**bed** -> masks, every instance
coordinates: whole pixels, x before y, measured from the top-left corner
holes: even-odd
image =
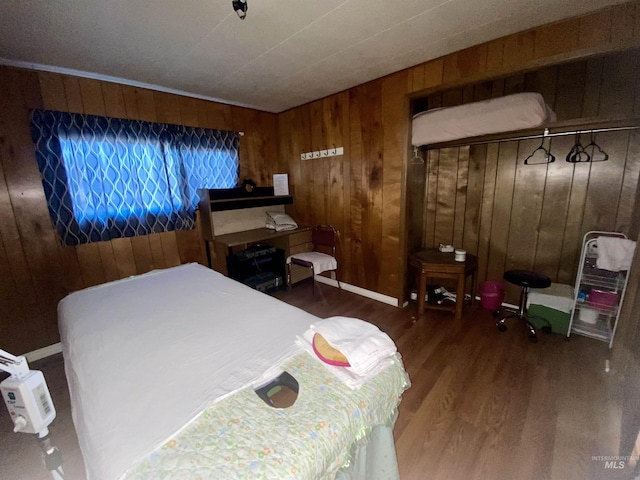
[[[401,396],[410,383],[397,354],[390,366],[360,388],[352,389],[341,383],[328,367],[296,343],[296,337],[303,334],[318,318],[194,263],[164,270],[160,270],[72,293],[60,302],[58,312],[65,367],[71,397],[72,414],[89,480],[156,478],[294,478],[298,479],[377,478],[375,473],[390,478],[398,478],[392,430]],[[254,388],[285,370],[299,381],[300,391],[292,407],[274,409],[257,396]]]

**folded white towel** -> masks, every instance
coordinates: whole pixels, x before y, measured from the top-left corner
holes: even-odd
[[[388,357],[377,362],[373,367],[363,374],[356,373],[352,367],[346,367],[334,366],[326,363],[319,360],[314,351],[312,345],[313,337],[315,333],[308,329],[303,336],[298,336],[296,343],[305,349],[339,380],[351,389],[354,390],[359,388],[388,367],[393,364],[393,359],[396,354]]]
[[[330,345],[340,351],[348,360],[352,369],[357,373],[363,374],[376,365],[380,360],[388,357],[397,351],[396,344],[373,324],[358,319],[346,317],[332,317],[315,323],[310,326],[311,331],[321,334]]]
[[[319,252],[303,252],[294,255],[287,258],[286,263],[289,264],[294,257],[301,260],[312,263],[314,267],[314,273],[319,274],[326,271],[337,270],[337,260],[333,256]]]
[[[636,242],[626,239],[618,237],[613,237],[599,236],[596,241],[598,256],[596,262],[597,268],[616,272],[626,270],[628,270],[631,266],[635,250]]]
[[[335,374],[346,384],[352,388],[357,388],[392,363],[391,357],[398,352],[395,343],[374,325],[359,319],[344,317],[332,317],[312,324],[302,337],[298,337],[298,342],[314,355],[312,344],[314,335],[319,332],[330,345],[340,351],[350,363],[350,367],[338,367],[325,364],[327,368]]]

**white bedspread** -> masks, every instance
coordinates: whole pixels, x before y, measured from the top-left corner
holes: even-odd
[[[293,257],[313,264],[313,270],[316,275],[326,271],[337,270],[337,260],[333,256],[319,252],[311,251],[313,252],[301,252],[287,258],[286,263],[290,264]]]
[[[65,365],[73,406],[73,418],[90,480],[119,478],[134,462],[155,448],[187,424],[208,404],[253,383],[266,370],[298,351],[294,343],[296,336],[303,333],[317,317],[258,292],[195,263],[166,270],[161,270],[73,293],[60,302],[58,310]]]

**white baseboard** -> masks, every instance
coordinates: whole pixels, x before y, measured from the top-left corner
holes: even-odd
[[[59,341],[58,343],[29,352],[24,355],[29,363],[31,362],[45,358],[62,352],[62,347]]]
[[[519,308],[519,306],[505,302],[501,304],[501,307],[506,307],[504,308],[512,309],[517,311]],[[481,301],[481,297],[476,295],[475,300],[479,302]],[[410,303],[407,301],[406,300],[403,304],[403,308],[407,306]]]
[[[518,311],[520,306],[512,304],[504,302],[502,304],[501,302],[501,307]],[[475,298],[477,302],[481,302],[481,298],[480,296],[476,296]]]
[[[346,283],[341,281],[339,286],[344,290],[390,305],[397,307],[399,301],[395,298]],[[333,286],[337,288],[339,283],[336,280],[319,275],[315,275],[315,280],[321,283]]]

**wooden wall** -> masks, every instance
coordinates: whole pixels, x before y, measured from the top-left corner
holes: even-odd
[[[294,204],[290,210],[299,223],[310,225],[330,223],[339,230],[339,280],[396,297],[400,273],[398,266],[401,262],[401,230],[397,222],[402,203],[403,153],[406,148],[408,101],[405,94],[408,73],[404,71],[284,113],[279,115],[280,146],[281,158],[287,159],[290,180],[294,187]],[[306,161],[300,161],[300,153],[335,146],[345,148],[345,155]]]
[[[204,259],[197,232],[178,232],[96,243],[79,247],[61,247],[56,239],[46,207],[29,132],[28,108],[47,108],[245,131],[241,144],[241,177],[251,177],[262,185],[270,185],[272,172],[288,173],[295,198],[293,212],[302,224],[331,223],[340,228],[340,278],[346,282],[403,300],[405,293],[407,240],[411,222],[406,213],[421,208],[410,202],[406,182],[421,182],[408,168],[409,96],[419,96],[600,53],[640,47],[640,3],[632,2],[581,17],[519,33],[442,57],[277,115],[125,86],[69,76],[0,67],[0,273],[0,304],[3,314],[0,325],[3,347],[19,354],[57,342],[56,307],[58,300],[73,290],[157,268]],[[302,163],[299,153],[334,144],[345,148],[345,156]]]
[[[270,185],[276,162],[277,123],[275,115],[232,106],[106,82],[57,74],[0,67],[0,192],[0,310],[0,337],[3,348],[15,353],[22,353],[59,342],[56,307],[59,300],[69,293],[81,288],[149,271],[190,262],[204,262],[204,254],[198,230],[170,232],[87,244],[75,247],[61,246],[55,233],[48,212],[30,134],[29,109],[39,108],[240,131],[246,132],[240,143],[241,178],[251,177],[260,185]]]
[[[409,142],[410,112],[406,99],[449,90],[453,87],[481,82],[601,53],[627,49],[640,43],[640,6],[635,2],[614,7],[579,18],[544,26],[479,45],[411,68],[279,114],[280,160],[285,162],[295,188],[294,214],[300,222],[309,224],[332,223],[340,230],[339,276],[342,281],[403,300],[406,292],[406,255],[410,246],[422,240],[422,195],[415,193],[424,187],[424,172],[409,164],[410,155]],[[477,90],[464,88],[459,93],[466,99],[514,91],[522,87],[506,82],[496,82],[496,92],[482,90],[488,85],[482,84]],[[344,156],[300,161],[300,153],[334,146],[344,146]],[[578,100],[566,99],[559,103],[560,110],[573,111],[584,103],[586,108],[593,108],[593,104],[582,98]],[[461,171],[440,177],[440,182],[452,185],[469,174]],[[443,105],[458,101],[457,92],[440,96]],[[546,82],[554,84],[558,81],[541,77],[535,81],[546,88]],[[457,221],[464,215],[464,205],[457,203]],[[471,170],[471,181],[478,181],[479,171]],[[619,69],[614,64],[611,78],[616,78]],[[529,180],[518,175],[517,182]],[[585,91],[584,96],[593,99],[593,95]],[[567,85],[568,91],[579,87]]]
[[[505,269],[524,269],[538,271],[561,283],[574,284],[583,234],[591,230],[630,232],[640,169],[640,130],[596,133],[595,142],[610,155],[608,162],[571,164],[564,160],[575,143],[575,136],[554,137],[544,143],[558,159],[550,165],[524,165],[524,159],[540,145],[541,139],[513,141],[429,150],[426,167],[426,184],[422,217],[422,246],[433,247],[443,243],[463,248],[479,257],[479,282],[487,279],[500,280]],[[430,108],[455,105],[525,91],[540,92],[556,113],[559,121],[601,118],[605,127],[607,119],[640,117],[640,94],[638,68],[640,54],[634,51],[546,68],[493,81],[428,96]],[[512,286],[508,291],[508,301],[517,302],[518,289]],[[583,135],[580,140],[585,147],[590,141],[590,135]]]
[[[611,361],[612,370],[617,381],[615,385],[621,411],[620,432],[620,441],[618,455],[623,456],[631,455],[640,432],[640,411],[638,407],[638,398],[640,398],[640,323],[637,318],[640,310],[640,248],[636,248],[634,259],[628,278],[628,285],[613,346]],[[630,237],[640,245],[640,236]]]

